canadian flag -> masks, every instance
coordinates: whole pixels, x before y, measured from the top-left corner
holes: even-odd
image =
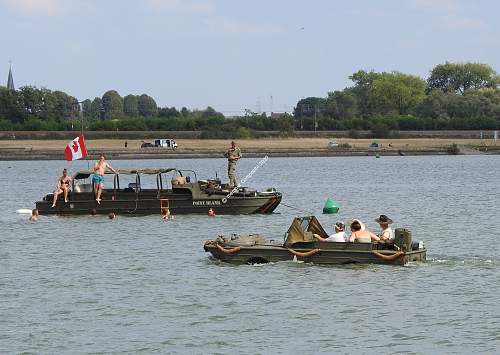
[[[66,148],[65,147],[64,155],[67,161],[71,161],[83,158],[87,156],[87,152],[84,141],[84,137],[83,134],[82,134],[70,142],[68,144]]]

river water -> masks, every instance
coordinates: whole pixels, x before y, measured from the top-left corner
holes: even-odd
[[[0,162],[3,189],[0,204],[0,352],[5,353],[134,353],[306,354],[329,353],[498,353],[500,346],[500,253],[498,228],[500,224],[500,156],[438,156],[418,157],[271,158],[247,181],[247,185],[259,188],[275,187],[283,193],[283,203],[273,215],[239,216],[175,216],[174,220],[163,222],[159,216],[106,218],[102,217],[41,217],[37,223],[28,222],[28,216],[14,213],[18,208],[33,208],[33,202],[52,189],[58,173],[67,166],[71,173],[88,165],[81,161],[68,164],[62,161]],[[424,240],[428,250],[428,263],[405,266],[315,266],[291,261],[257,266],[233,266],[212,261],[202,249],[204,240],[235,232],[258,232],[277,239],[282,237],[295,215],[316,214],[328,231],[336,220],[358,218],[366,222],[369,228],[377,229],[373,219],[382,213],[389,215],[396,225],[412,229],[414,239]],[[200,178],[224,174],[225,163],[222,159],[166,160],[113,161],[114,168],[171,166],[196,169]],[[326,197],[333,197],[342,206],[337,216],[320,214]],[[240,180],[258,164],[259,159],[241,159],[238,168]]]

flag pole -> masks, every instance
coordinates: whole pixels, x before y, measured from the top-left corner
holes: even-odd
[[[83,106],[83,102],[85,101],[78,101],[77,106],[78,104],[78,115],[80,116],[81,126],[81,134],[83,138],[84,136],[84,121]],[[88,158],[88,153],[85,157],[85,159],[87,163],[87,169],[90,170],[90,166]]]

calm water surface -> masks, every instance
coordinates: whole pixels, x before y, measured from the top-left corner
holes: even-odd
[[[271,158],[249,181],[249,185],[260,188],[275,187],[283,192],[285,204],[270,216],[177,216],[173,221],[163,222],[159,216],[135,218],[118,216],[113,222],[103,217],[41,217],[38,223],[28,223],[28,216],[14,213],[18,208],[32,208],[34,201],[53,189],[57,175],[65,165],[72,171],[86,167],[86,162],[0,162],[2,197],[0,204],[0,352],[5,353],[220,353],[224,354],[401,353],[498,353],[500,346],[500,211],[500,156],[447,156],[443,157]],[[316,213],[327,230],[338,219],[360,218],[375,230],[374,218],[383,212],[412,231],[415,239],[425,240],[429,262],[405,267],[366,266],[321,267],[292,261],[258,266],[232,266],[211,261],[202,248],[203,240],[234,232],[258,232],[276,238],[281,237],[295,215]],[[170,166],[195,169],[201,177],[224,174],[225,162],[221,159],[116,161],[113,165],[120,168]],[[342,206],[338,216],[320,215],[326,197],[332,197]],[[240,179],[258,163],[259,159],[244,159],[238,164]]]

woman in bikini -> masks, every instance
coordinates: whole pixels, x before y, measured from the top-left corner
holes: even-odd
[[[57,200],[60,194],[64,194],[64,202],[68,202],[69,191],[71,190],[71,183],[72,179],[67,174],[67,169],[63,169],[63,174],[58,180],[58,182],[55,190],[53,194],[53,203],[51,207],[55,207],[56,205]]]

